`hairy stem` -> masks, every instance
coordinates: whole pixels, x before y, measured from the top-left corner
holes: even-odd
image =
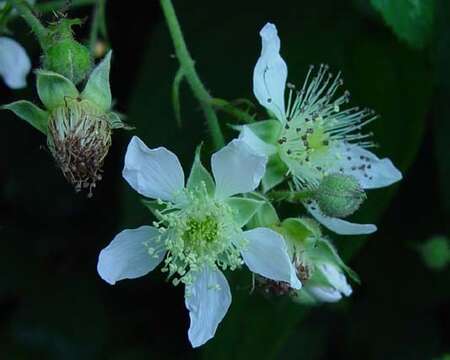
[[[42,48],[44,48],[48,31],[45,27],[40,21],[33,13],[30,8],[29,4],[24,0],[9,0],[10,4],[14,6],[17,11],[23,18],[36,36]]]
[[[198,75],[195,69],[194,62],[189,53],[171,0],[160,0],[161,5],[174,46],[176,56],[183,70],[186,79],[194,95],[199,102],[205,115],[212,139],[214,147],[217,149],[221,148],[224,144],[224,138],[215,112],[211,104],[211,97]]]

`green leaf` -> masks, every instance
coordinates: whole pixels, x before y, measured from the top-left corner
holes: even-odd
[[[430,39],[433,27],[435,7],[435,0],[371,0],[373,7],[380,12],[384,20],[401,40],[405,41],[411,46],[415,48],[422,48],[426,46]]]
[[[19,117],[27,122],[35,128],[40,131],[45,135],[47,134],[47,126],[49,115],[46,111],[42,110],[32,103],[24,100],[20,100],[6,105],[1,106],[0,109],[9,110],[13,112]]]
[[[284,162],[281,159],[278,154],[276,154],[269,157],[269,160],[266,167],[266,171],[262,180],[263,191],[266,192],[270,190],[274,187],[280,184],[284,180],[287,173],[288,169]]]
[[[215,184],[213,179],[210,174],[202,164],[200,157],[202,145],[199,145],[196,150],[195,156],[193,164],[187,183],[187,188],[192,190],[197,188],[203,184],[204,184],[209,195],[213,196],[215,191]]]
[[[37,70],[37,90],[40,98],[46,109],[51,110],[57,107],[64,106],[65,104],[66,98],[75,99],[79,97],[79,93],[76,87],[70,80],[63,76],[54,72],[42,70]]]
[[[226,200],[226,203],[231,207],[234,212],[234,216],[235,222],[239,224],[240,227],[246,225],[255,214],[259,208],[263,205],[262,201],[246,198],[233,197]]]
[[[111,108],[112,100],[109,77],[110,71],[110,66],[112,51],[109,51],[102,61],[98,64],[92,72],[83,91],[82,90],[81,97],[91,101],[98,106],[101,110],[106,111]]]
[[[184,78],[184,73],[182,67],[180,67],[177,72],[173,81],[172,90],[172,102],[175,114],[176,122],[177,120],[177,124],[180,128],[182,126],[181,117],[181,108],[179,95],[181,82]]]

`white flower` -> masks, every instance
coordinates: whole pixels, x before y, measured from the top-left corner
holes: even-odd
[[[151,271],[163,261],[163,268],[174,284],[185,283],[185,303],[190,315],[189,338],[193,347],[200,346],[213,337],[218,325],[225,315],[231,302],[231,295],[228,283],[221,270],[234,269],[245,263],[251,271],[271,279],[288,282],[294,288],[299,289],[301,285],[288,253],[287,247],[282,237],[270,229],[261,227],[246,231],[241,230],[261,205],[259,201],[232,196],[253,191],[259,184],[265,170],[266,158],[253,153],[243,141],[236,139],[212,156],[211,165],[214,180],[201,163],[198,152],[186,186],[183,170],[176,155],[164,148],[149,149],[139,138],[133,137],[127,150],[123,175],[129,184],[141,195],[159,200],[146,203],[152,208],[160,221],[153,226],[143,226],[137,229],[123,231],[100,253],[97,270],[101,277],[110,284],[123,279],[140,277]]]
[[[287,67],[280,54],[280,42],[275,25],[268,23],[261,29],[262,47],[261,55],[256,64],[253,77],[254,93],[259,102],[278,119],[254,123],[241,128],[240,139],[244,141],[258,154],[270,156],[266,174],[263,180],[265,191],[282,182],[288,173],[298,191],[316,189],[322,178],[328,174],[339,173],[355,176],[363,189],[381,188],[400,180],[402,176],[389,159],[380,159],[366,149],[374,145],[365,139],[372,134],[362,134],[358,132],[362,127],[375,119],[373,111],[355,107],[342,110],[342,106],[349,101],[349,92],[335,98],[335,93],[343,83],[340,74],[334,77],[328,73],[328,67],[321,64],[315,77],[311,66],[302,89],[297,91],[292,85],[288,85],[289,91],[287,105],[285,105],[285,95],[287,75]],[[304,204],[312,215],[325,226],[340,234],[366,234],[376,231],[376,226],[369,224],[354,224],[344,220],[327,216],[321,212],[315,200]]]
[[[12,39],[7,37],[0,37],[0,74],[3,78],[7,86],[13,89],[18,89],[26,86],[26,78],[31,69],[31,62],[24,48],[19,43]]]

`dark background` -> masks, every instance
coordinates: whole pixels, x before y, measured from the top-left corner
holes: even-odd
[[[260,49],[259,30],[268,20],[277,24],[282,43],[282,54],[289,67],[289,81],[301,85],[309,64],[328,63],[334,71],[341,70],[354,103],[376,109],[382,117],[373,126],[378,155],[390,157],[404,172],[404,180],[388,189],[374,190],[354,220],[376,222],[380,230],[369,238],[331,236],[351,266],[361,275],[362,285],[354,285],[354,295],[337,304],[308,308],[290,303],[288,299],[265,298],[257,292],[249,295],[250,275],[245,271],[228,274],[232,281],[233,304],[213,340],[199,350],[192,350],[187,340],[188,314],[184,306],[183,289],[167,284],[159,270],[141,279],[121,282],[113,287],[102,281],[96,273],[97,254],[121,229],[151,223],[152,219],[120,175],[125,149],[132,134],[137,134],[150,146],[164,145],[178,154],[186,170],[190,166],[196,145],[208,136],[200,108],[184,83],[181,90],[182,129],[176,126],[170,98],[177,62],[172,56],[172,46],[157,1],[137,2],[110,1],[106,12],[110,43],[114,51],[111,80],[116,109],[128,115],[127,121],[138,129],[132,132],[116,131],[103,178],[92,200],[73,192],[52,161],[43,136],[10,113],[0,112],[0,359],[254,359],[434,359],[450,351],[450,270],[434,271],[426,267],[416,249],[434,234],[450,235],[450,6],[446,0],[437,1],[433,25],[422,47],[399,39],[366,0],[273,1],[231,0],[225,2],[173,0],[199,73],[214,96],[227,99],[252,98],[252,71]],[[39,64],[39,48],[20,19],[11,24],[16,38],[27,48],[36,68]],[[13,92],[0,83],[1,104],[24,98],[38,103],[33,74],[29,76],[29,88]],[[85,7],[70,11],[74,16],[89,17],[92,9]],[[233,119],[219,114],[229,140],[235,134],[225,125]],[[88,25],[77,32],[81,39],[88,36]]]

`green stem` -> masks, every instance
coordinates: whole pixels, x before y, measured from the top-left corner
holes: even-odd
[[[311,198],[314,196],[315,192],[312,190],[306,190],[304,191],[272,191],[268,193],[268,197],[270,200],[277,201],[285,201],[293,203],[297,203]]]
[[[48,31],[40,21],[33,13],[30,8],[28,4],[25,0],[9,0],[12,5],[14,6],[17,11],[23,18],[32,30],[36,36],[42,48],[44,48],[46,40],[48,33]]]
[[[89,42],[89,46],[90,48],[91,54],[94,54],[95,48],[98,38],[99,17],[99,8],[100,0],[97,0],[97,2],[93,10],[93,16],[91,26]]]
[[[187,48],[174,8],[172,4],[171,0],[160,0],[160,2],[174,46],[176,56],[183,70],[186,79],[194,95],[199,102],[206,118],[208,126],[210,130],[214,147],[218,149],[224,146],[224,138],[215,112],[211,104],[211,97],[199,77],[195,69],[194,63]]]

